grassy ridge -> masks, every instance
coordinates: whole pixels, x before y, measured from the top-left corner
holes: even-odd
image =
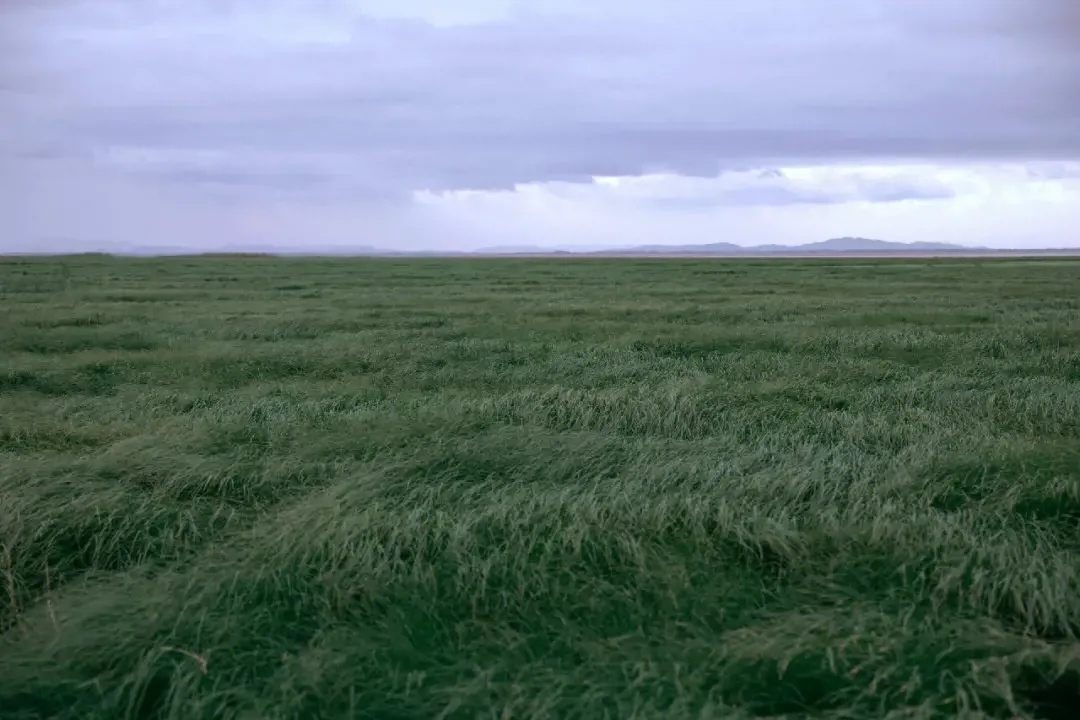
[[[1080,697],[1080,260],[311,260],[260,258],[137,260],[85,258],[0,260],[0,716],[16,718],[587,717],[1071,717]]]

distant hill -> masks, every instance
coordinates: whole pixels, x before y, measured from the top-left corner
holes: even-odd
[[[799,245],[770,244],[743,246],[725,242],[690,245],[646,245],[599,249],[593,248],[544,247],[529,245],[491,246],[472,251],[456,250],[393,250],[369,246],[319,245],[285,247],[265,245],[238,245],[224,244],[216,248],[194,248],[170,246],[140,246],[102,243],[101,252],[118,256],[146,256],[199,255],[216,257],[303,256],[438,257],[525,256],[575,256],[608,257],[624,255],[748,257],[772,256],[881,255],[972,253],[994,255],[1080,255],[1080,248],[996,249],[927,241],[906,243],[859,237],[841,237]],[[52,243],[53,247],[32,253],[0,253],[6,255],[31,254],[66,254],[59,243]]]
[[[903,243],[856,237],[844,237],[798,246],[794,248],[801,252],[885,252],[908,251],[912,252],[977,250],[983,248],[972,248],[953,244],[932,242],[923,242]]]
[[[700,245],[682,245],[674,246],[654,245],[640,246],[600,251],[593,254],[624,254],[628,253],[639,254],[738,254],[745,253],[751,249],[724,242]]]
[[[718,243],[698,245],[663,246],[651,245],[606,251],[602,254],[709,254],[726,255],[794,254],[877,253],[899,254],[908,253],[981,251],[986,248],[976,248],[944,243],[928,242],[903,243],[856,237],[844,237],[795,246],[777,245],[740,246],[729,243]]]
[[[119,255],[150,256],[193,256],[226,258],[263,257],[288,255],[323,256],[343,255],[368,256],[397,255],[402,253],[386,250],[370,246],[352,246],[314,245],[302,248],[288,248],[266,245],[245,246],[225,244],[214,249],[168,246],[119,246],[113,252]]]

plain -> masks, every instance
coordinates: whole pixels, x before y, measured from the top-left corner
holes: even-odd
[[[113,258],[0,258],[0,716],[7,718],[328,718],[1071,717],[1080,703],[1080,267],[1079,259],[804,260]]]

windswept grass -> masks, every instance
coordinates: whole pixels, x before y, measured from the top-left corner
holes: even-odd
[[[652,260],[301,260],[219,257],[136,260],[86,257],[0,260],[0,718],[27,718],[799,718],[1076,717],[1080,690],[1080,264],[1077,260],[682,261]]]

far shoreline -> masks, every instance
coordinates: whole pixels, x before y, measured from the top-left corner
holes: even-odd
[[[1080,258],[1080,248],[1072,249],[927,251],[897,252],[893,251],[720,253],[694,252],[626,252],[614,251],[580,252],[494,253],[446,252],[374,253],[323,252],[317,253],[257,251],[134,253],[96,251],[61,253],[0,253],[0,260],[13,259],[110,259],[167,259],[171,258],[237,260],[280,259],[358,259],[363,258],[409,260],[437,259],[456,260],[483,259],[533,259],[588,260],[619,259],[780,260],[821,259],[837,260],[850,259],[938,259],[1019,258]]]

